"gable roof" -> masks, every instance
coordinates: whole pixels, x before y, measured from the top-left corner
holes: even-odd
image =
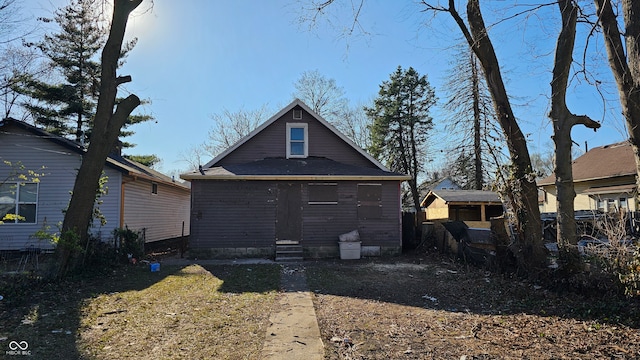
[[[295,98],[292,102],[244,137],[203,166],[203,168],[210,168],[239,147],[248,141],[277,120],[297,106],[299,106],[307,112],[321,124],[323,125],[377,167],[384,171],[390,171],[387,168],[343,134],[327,121],[315,112],[299,99]]]
[[[185,189],[189,189],[188,184],[183,184],[175,181],[171,178],[161,173],[135,161],[125,158],[119,154],[111,153],[106,160],[106,164],[118,171],[129,176],[145,178],[149,180]],[[5,118],[0,123],[0,129],[8,125],[12,125],[32,133],[34,136],[48,140],[62,146],[67,149],[82,156],[86,151],[84,147],[78,143],[57,135],[52,134],[44,130],[22,121],[11,118]]]
[[[498,194],[492,191],[476,190],[431,190],[421,203],[421,206],[426,207],[438,197],[447,203],[478,203],[497,204],[501,204],[502,202]]]
[[[636,176],[636,165],[631,144],[627,141],[617,143],[593,148],[572,162],[573,178],[575,182],[579,182],[625,176]],[[553,174],[538,181],[538,185],[550,185],[555,184],[555,175]]]

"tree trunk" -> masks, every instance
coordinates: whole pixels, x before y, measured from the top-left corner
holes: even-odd
[[[139,97],[131,95],[117,105],[115,112],[114,108],[118,84],[130,81],[130,77],[116,77],[116,70],[129,14],[140,4],[143,0],[115,0],[114,4],[112,21],[109,36],[102,53],[102,68],[100,89],[91,142],[86,153],[83,158],[74,186],[72,197],[65,215],[62,228],[62,235],[69,231],[75,232],[80,237],[81,245],[88,239],[88,229],[90,224],[100,177],[108,155],[112,148],[122,127],[130,114],[140,103]],[[72,250],[68,248],[59,250],[59,260],[57,277],[63,277],[67,271]]]
[[[482,190],[484,183],[483,177],[482,156],[481,131],[480,91],[478,69],[475,56],[472,52],[470,55],[470,63],[472,74],[472,86],[473,110],[474,154],[474,189],[478,190]]]
[[[514,251],[519,267],[533,277],[546,265],[546,256],[543,243],[540,214],[538,206],[537,188],[532,171],[530,158],[525,137],[515,119],[501,75],[500,68],[493,46],[488,36],[484,22],[480,11],[479,0],[470,0],[467,4],[467,13],[469,25],[468,31],[462,20],[454,9],[454,0],[449,0],[450,10],[464,34],[469,44],[482,66],[493,101],[498,120],[504,133],[513,169],[512,177],[514,196],[512,205],[515,217],[515,222],[517,233],[517,242]]]
[[[626,44],[622,44],[622,36],[619,30],[619,25],[611,4],[610,0],[594,0],[596,7],[600,24],[602,28],[610,66],[617,84],[623,114],[625,118],[636,163],[637,181],[638,190],[640,191],[640,1],[634,0],[622,0],[622,10],[625,28],[624,35]]]

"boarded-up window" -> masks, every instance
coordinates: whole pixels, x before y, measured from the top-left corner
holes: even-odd
[[[378,219],[382,217],[382,184],[358,184],[357,196],[358,204],[358,219]]]
[[[308,183],[308,204],[337,204],[338,200],[337,183]]]

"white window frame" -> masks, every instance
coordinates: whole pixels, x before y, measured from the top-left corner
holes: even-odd
[[[6,225],[10,224],[23,225],[32,225],[38,223],[39,197],[39,182],[14,182],[6,182],[2,185],[16,185],[16,192],[13,204],[15,208],[15,215],[21,216],[19,209],[20,205],[35,205],[34,222],[19,221],[17,218],[15,221],[4,221],[0,219]],[[20,197],[21,185],[27,185],[30,184],[36,184],[36,196],[35,201],[20,201]],[[9,203],[2,203],[5,204],[11,204]]]
[[[286,159],[293,158],[308,158],[308,147],[309,143],[308,132],[308,123],[286,123]],[[292,144],[291,135],[291,129],[295,128],[302,128],[304,133],[303,148],[303,154],[291,154],[291,142]]]

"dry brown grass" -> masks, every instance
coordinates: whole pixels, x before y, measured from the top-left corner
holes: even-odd
[[[584,297],[573,293],[547,290],[534,284],[506,278],[428,254],[424,259],[399,258],[391,261],[365,261],[307,264],[306,271],[309,284],[314,294],[314,303],[326,351],[324,359],[595,359],[610,358],[633,359],[640,358],[640,314],[637,301],[601,296]]]
[[[145,267],[119,269],[109,276],[85,281],[76,280],[61,284],[44,286],[43,291],[14,308],[2,307],[0,332],[5,340],[1,344],[6,344],[10,341],[27,341],[33,358],[40,359],[227,359],[256,359],[263,344],[269,313],[279,290],[279,265],[226,266],[206,266],[192,265],[187,267],[163,267],[159,273],[152,273]]]
[[[349,261],[308,261],[304,264],[326,350],[325,359],[594,359],[606,358],[627,359],[640,358],[640,307],[638,301],[617,298],[604,294],[585,296],[570,292],[547,289],[531,283],[487,272],[431,254],[419,257]],[[63,284],[47,284],[27,279],[21,286],[9,286],[9,278],[0,278],[0,294],[6,296],[0,303],[0,345],[4,353],[10,341],[27,341],[33,359],[259,359],[270,314],[274,308],[280,287],[280,265],[162,266],[160,273],[150,273],[148,267],[121,267],[105,276],[69,280]]]

